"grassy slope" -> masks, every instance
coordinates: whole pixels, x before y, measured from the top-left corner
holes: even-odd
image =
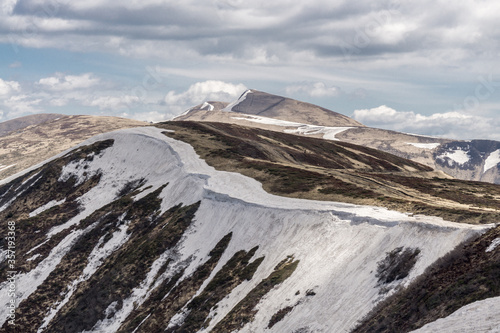
[[[238,172],[262,182],[264,190],[279,195],[318,200],[328,200],[381,206],[404,212],[439,216],[452,221],[472,223],[487,223],[496,222],[500,216],[500,185],[446,179],[426,166],[380,151],[352,144],[305,137],[223,123],[168,122],[158,126],[175,131],[165,134],[191,144],[202,158],[219,170]]]

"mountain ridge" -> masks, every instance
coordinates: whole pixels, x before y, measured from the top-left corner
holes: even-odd
[[[389,295],[396,286],[408,284],[438,258],[469,237],[483,234],[487,227],[453,223],[438,218],[409,215],[377,207],[279,197],[264,192],[261,183],[235,173],[217,171],[200,159],[190,145],[164,136],[165,129],[143,127],[99,135],[89,140],[62,156],[0,187],[0,217],[15,222],[20,236],[17,250],[19,306],[16,313],[18,328],[26,332],[36,332],[40,327],[44,332],[121,331],[153,332],[166,330],[179,333],[187,326],[191,332],[263,331],[278,332],[288,331],[325,332],[350,330],[371,309],[373,304]],[[388,253],[400,247],[419,250],[419,257],[402,278],[380,286],[376,274],[377,262],[382,262]],[[223,297],[214,299],[213,288],[224,291]],[[289,307],[287,316],[273,316]],[[5,322],[0,331],[11,332]],[[1,291],[2,303],[6,301],[7,293]],[[59,184],[60,189],[49,184]]]

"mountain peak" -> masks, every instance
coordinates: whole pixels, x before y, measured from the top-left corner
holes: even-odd
[[[248,89],[234,102],[229,104],[224,110],[241,113],[256,115],[278,119],[314,125],[340,127],[345,126],[364,127],[364,125],[344,115],[313,104],[299,101],[289,98],[268,93],[252,89]]]

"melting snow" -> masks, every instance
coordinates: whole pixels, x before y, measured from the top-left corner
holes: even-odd
[[[7,169],[16,165],[17,164],[5,165],[1,165],[0,163],[0,172],[1,172]]]
[[[57,303],[56,307],[51,309],[49,314],[46,316],[44,321],[37,332],[42,332],[56,315],[59,310],[68,302],[80,283],[89,279],[97,270],[106,258],[119,248],[129,239],[130,235],[127,235],[127,231],[128,227],[127,223],[123,223],[119,228],[119,230],[114,232],[110,240],[103,245],[102,244],[105,236],[102,236],[92,251],[88,258],[88,262],[79,278],[72,282],[72,284],[68,286],[68,290],[63,301]],[[119,218],[119,221],[123,221],[124,215]]]
[[[66,200],[66,198],[63,199],[59,201],[53,200],[29,213],[29,217],[33,217],[51,208],[59,205],[65,202]]]
[[[483,172],[483,173],[496,166],[500,163],[500,149],[498,149],[491,153],[485,161]]]
[[[233,106],[234,107],[246,99],[246,98],[249,93],[253,93],[254,92],[250,89],[249,89],[245,91],[239,99],[231,103],[225,107],[222,111],[232,111]]]
[[[251,115],[253,116],[241,117],[232,117],[233,119],[240,120],[244,120],[264,124],[286,127],[295,127],[292,129],[285,129],[284,131],[285,133],[306,135],[311,135],[322,134],[324,139],[331,140],[338,140],[335,136],[340,133],[353,127],[335,127],[321,126],[292,122],[273,118]]]
[[[308,124],[297,127],[299,128],[292,130],[287,129],[283,132],[290,133],[295,134],[295,133],[304,135],[308,135],[323,134],[323,138],[329,140],[333,140],[337,141],[336,135],[353,127],[328,127],[324,126],[306,125]]]
[[[448,164],[451,168],[452,167],[454,162],[460,165],[464,165],[466,163],[470,160],[470,156],[469,156],[467,151],[465,151],[460,148],[458,148],[458,149],[446,152],[437,157],[438,158],[442,160],[445,160],[445,158],[448,158]]]
[[[204,102],[201,107],[200,109],[205,109],[205,107],[208,111],[212,111],[214,110],[214,106],[211,104],[207,102]]]
[[[40,254],[36,254],[31,257],[25,260],[28,261],[32,261],[39,257],[40,256],[42,255]]]
[[[427,149],[433,149],[437,148],[440,144],[441,143],[406,143],[413,146],[414,146],[418,148]]]
[[[485,333],[487,332],[496,333],[500,332],[500,297],[494,297],[472,303],[465,306],[456,311],[447,317],[439,319],[426,325],[419,329],[411,332],[414,333],[433,333],[437,332],[442,333],[472,332],[477,333]]]
[[[500,237],[495,239],[494,239],[491,244],[490,244],[486,250],[486,252],[491,252],[497,248],[500,244]]]

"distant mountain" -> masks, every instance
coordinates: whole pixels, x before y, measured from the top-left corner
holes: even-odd
[[[0,180],[43,161],[95,135],[118,129],[149,125],[145,122],[115,117],[47,115],[43,114],[25,117],[8,121],[4,128],[11,128],[18,127],[17,130],[12,131],[0,138]]]
[[[300,123],[327,126],[346,126],[363,127],[364,125],[348,117],[330,110],[311,104],[280,96],[270,94],[255,90],[248,90],[239,97],[239,99],[227,105],[222,104],[218,102],[207,102],[190,110],[184,115],[175,119],[178,120],[192,120],[201,111],[226,111],[271,118]]]
[[[31,115],[17,118],[10,120],[5,121],[0,123],[0,137],[4,136],[13,131],[19,130],[25,128],[29,126],[36,125],[52,120],[62,117],[65,115],[57,114],[34,114],[36,115]]]
[[[292,99],[252,90],[248,90],[237,100],[229,104],[218,102],[207,102],[196,106],[173,120],[180,121],[196,121],[229,123],[272,130],[299,135],[316,137],[332,140],[339,140],[381,150],[405,158],[415,161],[445,172],[451,176],[459,179],[490,182],[500,184],[500,142],[483,140],[463,141],[417,135],[367,127],[348,117],[308,103],[299,102]]]
[[[0,238],[0,304],[0,332],[223,332],[345,332],[354,329],[378,303],[419,278],[430,265],[464,241],[477,238],[486,259],[498,262],[499,249],[493,246],[495,234],[484,232],[492,227],[448,222],[436,217],[416,216],[373,206],[326,201],[330,198],[350,197],[354,200],[375,200],[405,206],[404,197],[411,205],[423,207],[425,201],[458,220],[460,207],[467,211],[480,203],[484,222],[496,220],[499,186],[483,183],[474,184],[442,178],[426,166],[366,147],[233,125],[184,122],[171,122],[152,127],[134,128],[98,135],[57,157],[0,185],[0,235],[7,235],[9,226],[16,225],[15,263],[11,262],[7,237]],[[482,293],[474,300],[498,295],[496,270],[492,270],[479,284],[470,287]],[[15,329],[11,326],[9,282],[15,278]],[[452,196],[458,190],[473,187],[475,191],[467,196]],[[299,199],[303,196],[316,196],[317,200]],[[200,153],[213,167],[198,157]],[[436,305],[447,307],[436,299]]]

